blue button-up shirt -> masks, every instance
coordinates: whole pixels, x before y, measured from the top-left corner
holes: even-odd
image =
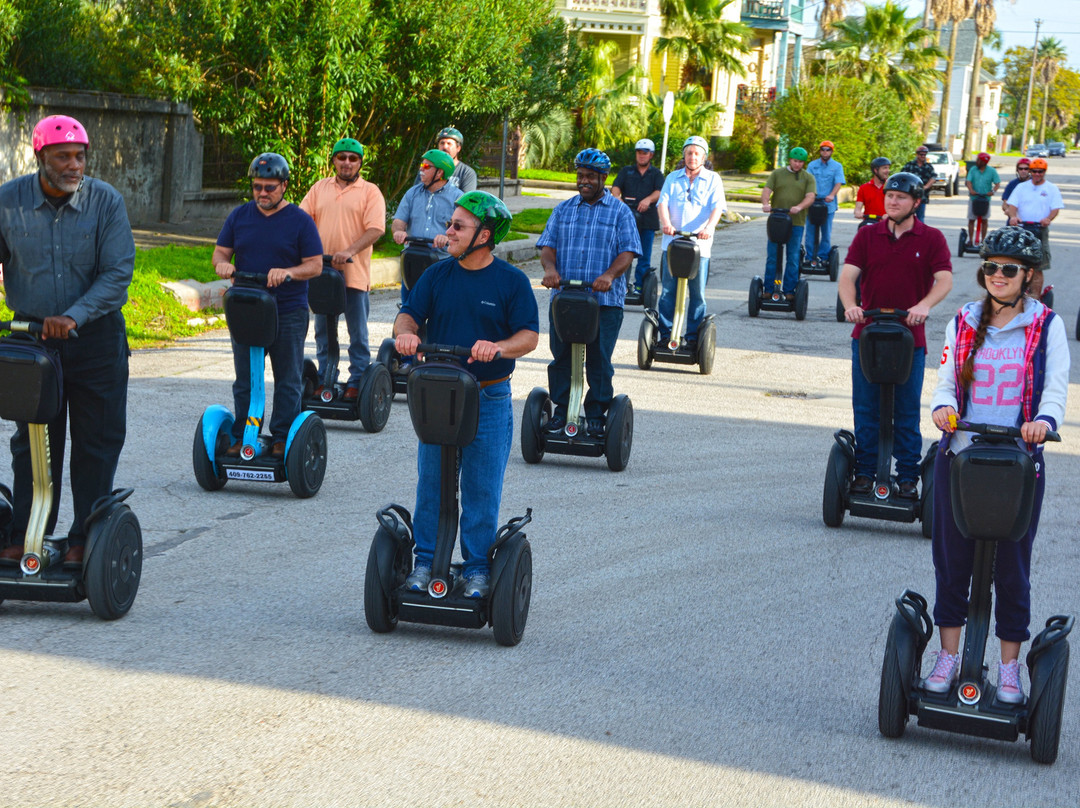
[[[642,249],[635,221],[629,207],[605,190],[602,197],[595,203],[587,204],[579,194],[558,204],[553,211],[537,244],[537,248],[552,247],[556,253],[556,268],[562,281],[577,280],[590,284],[608,269],[619,254],[629,252],[640,257]],[[626,292],[625,274],[615,279],[609,291],[596,294],[600,306],[623,306]]]
[[[86,176],[81,186],[58,211],[48,204],[35,172],[0,185],[0,261],[4,266],[4,284],[8,307],[21,315],[41,319],[53,316],[68,316],[80,327],[122,307],[133,275],[135,246],[123,199],[113,186]]]
[[[411,237],[433,239],[435,236],[445,234],[454,211],[455,203],[463,194],[460,188],[448,183],[433,193],[421,185],[414,185],[407,190],[398,206],[393,218],[406,223],[407,235]],[[436,249],[445,257],[449,256],[448,252]]]
[[[807,165],[806,169],[816,180],[816,197],[823,198],[828,195],[838,182],[842,185],[846,182],[842,165],[834,159],[826,161],[817,158]],[[836,196],[832,201],[827,203],[829,213],[835,212],[838,208],[838,200]]]
[[[667,205],[669,221],[676,230],[697,233],[704,229],[710,218],[718,208],[722,214],[726,209],[726,197],[720,175],[710,170],[702,168],[692,182],[688,180],[685,169],[679,169],[669,174],[666,178],[657,205]],[[661,247],[664,251],[675,237],[670,235],[664,235]]]

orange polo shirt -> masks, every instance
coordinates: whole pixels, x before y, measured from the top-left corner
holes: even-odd
[[[333,176],[316,182],[298,205],[314,219],[326,254],[332,254],[345,249],[370,228],[386,229],[386,207],[384,198],[375,184],[359,179],[343,189]],[[370,264],[373,248],[369,246],[352,257],[352,263],[345,264],[344,275],[347,287],[366,291],[370,289]]]

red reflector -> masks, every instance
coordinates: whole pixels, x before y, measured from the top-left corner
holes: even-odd
[[[26,567],[31,570],[34,570],[38,568],[38,562],[37,558],[32,557],[26,560]]]
[[[975,687],[971,685],[968,685],[964,687],[963,691],[965,698],[972,699],[977,695],[977,691]]]
[[[432,586],[432,591],[437,594],[442,594],[445,588],[444,584],[440,581],[436,581]]]

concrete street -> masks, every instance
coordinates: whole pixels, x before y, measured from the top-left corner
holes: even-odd
[[[231,482],[215,494],[200,490],[192,474],[191,442],[201,411],[212,403],[231,405],[232,360],[225,330],[132,356],[128,437],[116,483],[137,488],[129,502],[142,524],[145,552],[142,587],[130,614],[113,624],[98,621],[87,606],[5,602],[0,607],[0,806],[507,806],[1063,806],[1080,804],[1080,685],[1068,689],[1059,760],[1051,769],[1032,763],[1025,740],[1012,744],[937,732],[909,724],[903,739],[885,740],[876,729],[879,674],[894,598],[907,586],[934,600],[933,565],[919,526],[848,517],[839,530],[823,526],[822,482],[834,430],[851,427],[849,326],[835,320],[836,283],[812,276],[809,316],[746,313],[750,277],[764,272],[765,229],[758,205],[737,202],[732,208],[760,218],[721,229],[715,240],[707,297],[718,327],[715,373],[665,364],[640,372],[635,359],[641,308],[628,308],[616,352],[615,390],[630,395],[635,409],[634,446],[627,471],[612,474],[604,461],[547,455],[538,466],[526,466],[517,447],[521,408],[530,388],[546,385],[547,317],[538,351],[518,362],[513,384],[517,422],[503,498],[504,519],[533,508],[534,581],[528,627],[519,647],[498,647],[490,632],[403,625],[389,635],[372,634],[363,620],[363,580],[376,509],[391,501],[414,506],[416,444],[405,402],[398,398],[384,432],[367,435],[357,423],[329,421],[329,471],[317,497],[298,501],[286,485]],[[1074,338],[1080,299],[1080,158],[1052,159],[1048,178],[1063,187],[1067,208],[1052,228],[1056,309],[1065,320],[1073,354],[1069,408],[1061,442],[1046,449],[1049,482],[1033,562],[1033,634],[1051,614],[1080,612],[1076,482],[1080,477],[1080,350]],[[936,437],[928,409],[946,323],[961,304],[978,296],[975,259],[954,256],[955,290],[931,315],[922,425],[925,447]],[[955,246],[967,199],[934,195],[927,218]],[[372,295],[372,346],[389,334],[399,294],[387,289]],[[833,240],[845,250],[856,230],[849,208],[837,213]],[[525,264],[545,313],[538,261]],[[61,528],[71,520],[65,483]],[[996,199],[991,224],[1004,223]],[[996,641],[986,655],[995,670]]]

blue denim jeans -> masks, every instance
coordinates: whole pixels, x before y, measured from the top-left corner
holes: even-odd
[[[497,534],[504,476],[511,448],[513,431],[513,417],[510,380],[480,389],[478,427],[475,440],[460,450],[458,464],[461,508],[459,530],[464,575],[476,570],[488,571],[487,553]],[[413,533],[417,564],[431,565],[435,549],[440,501],[440,461],[442,446],[418,443],[418,480],[413,522]]]
[[[301,412],[303,348],[307,333],[309,317],[308,310],[303,307],[278,316],[278,329],[276,338],[266,351],[270,358],[274,381],[272,417],[270,421],[270,433],[274,441],[285,441],[292,423]],[[235,420],[232,429],[233,442],[241,441],[250,401],[251,385],[251,372],[249,358],[250,348],[232,341],[235,377],[233,388]]]
[[[799,247],[802,241],[804,226],[793,226],[791,235],[785,247],[785,262],[782,286],[782,290],[784,294],[794,293],[799,279]],[[764,282],[764,289],[765,293],[771,293],[774,287],[778,254],[778,245],[768,240],[766,267]]]
[[[640,287],[644,281],[645,276],[652,270],[651,259],[652,251],[655,235],[655,231],[651,229],[639,229],[638,232],[641,242],[642,254],[637,260],[634,276],[634,284]]]
[[[344,313],[350,341],[348,346],[349,368],[348,384],[357,386],[370,361],[370,350],[368,340],[368,320],[370,301],[368,291],[346,288],[346,308]],[[329,354],[328,325],[329,317],[324,315],[315,315],[315,332],[317,365],[320,379],[323,375]],[[340,357],[340,349],[338,354],[329,358],[334,368],[334,380],[337,380],[337,367]],[[336,330],[338,317],[334,316],[333,326]]]
[[[611,358],[622,325],[624,309],[614,306],[601,306],[599,310],[599,324],[597,340],[586,346],[585,375],[588,389],[584,401],[586,419],[603,418],[613,398],[613,387],[612,380],[614,372]],[[561,341],[551,320],[551,308],[549,305],[549,340],[553,359],[548,366],[548,376],[550,395],[558,414],[566,416],[570,396],[572,345]]]
[[[687,324],[685,334],[688,340],[695,340],[700,323],[707,313],[704,297],[704,289],[707,282],[709,258],[706,254],[700,258],[700,268],[697,276],[688,282]],[[666,338],[671,332],[674,316],[677,282],[668,272],[667,253],[663,250],[661,258],[661,268],[662,290],[658,304],[658,311],[661,328],[661,337]],[[710,249],[713,241],[709,240],[701,248]]]
[[[806,233],[805,244],[807,257],[811,259],[815,257],[823,261],[827,260],[831,249],[831,234],[834,212],[830,212],[824,224],[819,227],[807,221],[805,228]],[[814,242],[816,232],[819,238],[816,255],[814,251]]]
[[[921,398],[925,365],[926,348],[915,348],[910,376],[905,383],[894,387],[894,437],[893,456],[896,460],[896,476],[899,481],[918,481],[922,444],[920,428]],[[861,369],[857,339],[852,339],[852,393],[856,446],[855,474],[874,477],[876,473],[880,407],[880,386],[867,381]]]

